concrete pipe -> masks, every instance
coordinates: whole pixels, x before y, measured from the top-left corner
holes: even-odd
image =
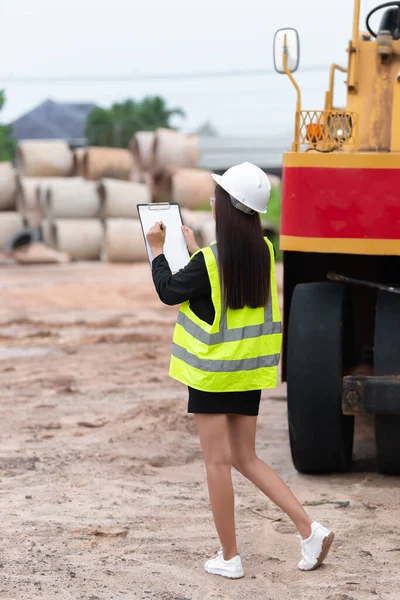
[[[136,183],[144,183],[144,180],[143,173],[138,170],[134,167],[133,172],[132,170],[131,175],[129,181]]]
[[[51,248],[55,249],[56,247],[56,242],[54,236],[54,228],[50,222],[46,220],[42,220],[40,226],[41,235],[41,239],[45,244]]]
[[[21,175],[29,177],[65,177],[71,175],[73,168],[73,154],[69,148],[68,144],[62,140],[34,140],[30,141],[21,141],[17,148],[16,155],[17,168]]]
[[[171,198],[172,202],[177,202],[180,206],[193,209],[203,204],[208,205],[210,197],[214,194],[215,184],[209,171],[197,169],[182,169],[173,170],[171,177]]]
[[[97,219],[56,219],[51,225],[54,242],[57,250],[68,253],[72,260],[96,260],[100,258],[104,235],[104,229],[102,223]]]
[[[133,157],[133,164],[129,177],[129,181],[137,183],[141,183],[142,176],[141,175],[141,170],[140,170],[136,161],[135,157]]]
[[[25,224],[31,227],[37,227],[40,223],[44,213],[41,208],[41,203],[40,201],[44,185],[53,179],[53,178],[27,177],[18,176],[17,181],[17,190],[16,203],[17,209],[23,217]],[[59,180],[59,178],[54,178],[55,179]]]
[[[46,197],[49,186],[54,182],[58,183],[64,181],[75,181],[75,178],[61,178],[57,177],[55,178],[32,178],[32,181],[36,180],[38,185],[36,194],[35,199],[36,205],[36,209],[39,211],[41,219],[46,219]],[[81,178],[78,179],[82,180]]]
[[[83,177],[83,161],[86,150],[86,148],[78,148],[73,151],[73,175],[77,177]]]
[[[156,200],[154,193],[155,189],[153,177],[151,173],[149,172],[142,172],[140,175],[139,183],[146,185],[150,192],[151,197],[153,202],[157,201]]]
[[[212,242],[216,240],[216,225],[214,220],[210,219],[202,224],[199,228],[198,237],[202,247],[209,246]]]
[[[124,180],[128,181],[130,178],[135,166],[133,155],[129,150],[116,148],[88,147],[83,158],[83,175],[86,179],[93,180],[97,180],[103,178],[111,178]]]
[[[120,181],[111,179],[103,179],[98,186],[98,192],[100,197],[101,207],[100,211],[102,219],[111,218],[137,218],[138,216],[136,204],[146,204],[150,203],[152,199],[150,189],[145,185],[140,183]]]
[[[211,211],[193,211],[189,209],[185,208],[181,208],[180,210],[183,222],[186,226],[193,230],[196,242],[201,248],[203,245],[203,239],[201,231],[203,224],[208,223],[212,218]]]
[[[30,211],[38,211],[38,199],[39,187],[44,178],[34,178],[17,176],[17,182],[16,205],[17,210],[24,216]]]
[[[192,229],[197,225],[196,214],[196,212],[191,210],[187,208],[181,208],[180,210],[182,218],[183,224]]]
[[[153,131],[141,131],[134,134],[130,142],[129,147],[134,157],[136,163],[140,171],[146,171],[151,168],[152,158],[152,153],[155,135]]]
[[[22,216],[17,212],[0,212],[0,250],[3,251],[6,247],[9,241],[18,231],[22,229],[24,225]]]
[[[168,169],[163,172],[158,174],[149,174],[148,180],[153,200],[153,202],[171,202],[172,198],[172,169]]]
[[[273,188],[280,187],[281,185],[281,180],[278,176],[268,173],[267,174],[267,175],[271,184],[272,189]]]
[[[151,169],[153,173],[158,174],[163,172],[167,169],[176,167],[193,168],[198,165],[199,157],[199,141],[197,135],[189,135],[167,129],[160,128],[156,131],[152,151],[152,162]]]
[[[194,230],[199,229],[203,224],[208,222],[213,219],[211,211],[195,211],[182,207],[180,210],[183,222],[186,226]]]
[[[107,219],[105,223],[105,236],[103,252],[103,260],[110,262],[136,262],[148,260],[147,253],[140,222],[138,219]]]
[[[85,180],[78,177],[76,178],[63,178],[58,180],[54,180],[43,186],[44,192],[42,196],[43,208],[44,214],[47,220],[51,221],[62,218],[99,218],[100,214],[100,200],[97,191],[97,186],[95,182]]]
[[[16,208],[17,180],[16,172],[10,162],[0,162],[0,210],[12,210]]]

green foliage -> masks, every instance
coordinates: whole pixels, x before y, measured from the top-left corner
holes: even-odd
[[[16,141],[12,136],[12,130],[11,126],[7,125],[0,125],[0,161],[8,161],[13,159],[14,157],[16,146],[17,145]],[[0,90],[0,111],[3,107],[6,99],[4,90]]]
[[[268,210],[267,214],[261,216],[262,221],[270,223],[280,229],[281,211],[281,187],[276,187],[274,186],[271,191],[270,200],[268,204]],[[279,234],[275,234],[270,236],[271,241],[276,249],[276,261],[281,262],[283,257],[282,252],[279,248]]]
[[[262,214],[261,219],[266,222],[270,223],[279,228],[280,227],[281,207],[281,188],[274,186],[271,190],[270,199],[268,205],[268,210],[267,214]]]
[[[142,101],[127,100],[122,103],[115,103],[109,109],[97,108],[91,111],[86,122],[85,133],[88,145],[92,145],[127,148],[132,136],[136,131],[151,131],[161,127],[171,128],[170,121],[173,116],[186,116],[180,108],[168,108],[164,99],[157,96],[155,97],[145,97]]]
[[[196,211],[200,211],[211,212],[210,203],[208,202],[210,201],[199,204],[195,209]]]

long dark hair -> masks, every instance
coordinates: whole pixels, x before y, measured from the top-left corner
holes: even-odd
[[[218,247],[218,259],[224,302],[226,306],[232,309],[240,309],[246,306],[253,308],[265,306],[268,302],[270,289],[270,255],[268,247],[263,238],[263,233],[259,214],[246,214],[234,207],[227,192],[217,185],[215,195],[216,232]]]

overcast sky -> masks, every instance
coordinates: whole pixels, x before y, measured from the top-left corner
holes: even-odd
[[[290,26],[298,29],[301,42],[301,62],[297,77],[303,93],[303,107],[313,109],[323,108],[324,94],[328,84],[328,71],[331,61],[347,65],[346,45],[351,36],[353,0],[204,0],[47,0],[0,0],[1,43],[0,86],[6,88],[7,104],[1,116],[3,121],[12,120],[47,98],[61,101],[82,102],[90,101],[106,106],[129,97],[139,99],[145,95],[160,94],[173,106],[183,107],[188,119],[175,123],[187,131],[195,130],[202,122],[210,120],[222,135],[258,136],[286,134],[292,131],[295,92],[285,76],[276,74],[247,77],[118,81],[118,77],[158,74],[191,73],[272,68],[272,42],[275,29]],[[71,77],[69,82],[10,82],[11,77],[58,77]],[[362,26],[367,12],[380,2],[374,0],[362,0]],[[112,82],[72,81],[86,76],[114,77]],[[337,104],[344,104],[345,87],[338,78]],[[302,67],[327,67],[321,70],[302,72]]]

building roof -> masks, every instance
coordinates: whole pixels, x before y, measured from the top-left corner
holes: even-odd
[[[292,141],[291,136],[287,134],[275,138],[259,137],[251,138],[241,137],[233,138],[215,136],[217,137],[200,136],[200,156],[199,165],[203,168],[215,171],[223,171],[236,164],[239,164],[246,161],[254,163],[264,170],[280,170],[282,166],[282,158],[284,152],[290,150]]]
[[[86,120],[89,113],[97,105],[88,103],[60,103],[49,100],[46,101],[14,121],[12,124],[13,135],[17,140],[28,139],[63,139],[71,143],[81,143],[84,139],[84,129]]]

